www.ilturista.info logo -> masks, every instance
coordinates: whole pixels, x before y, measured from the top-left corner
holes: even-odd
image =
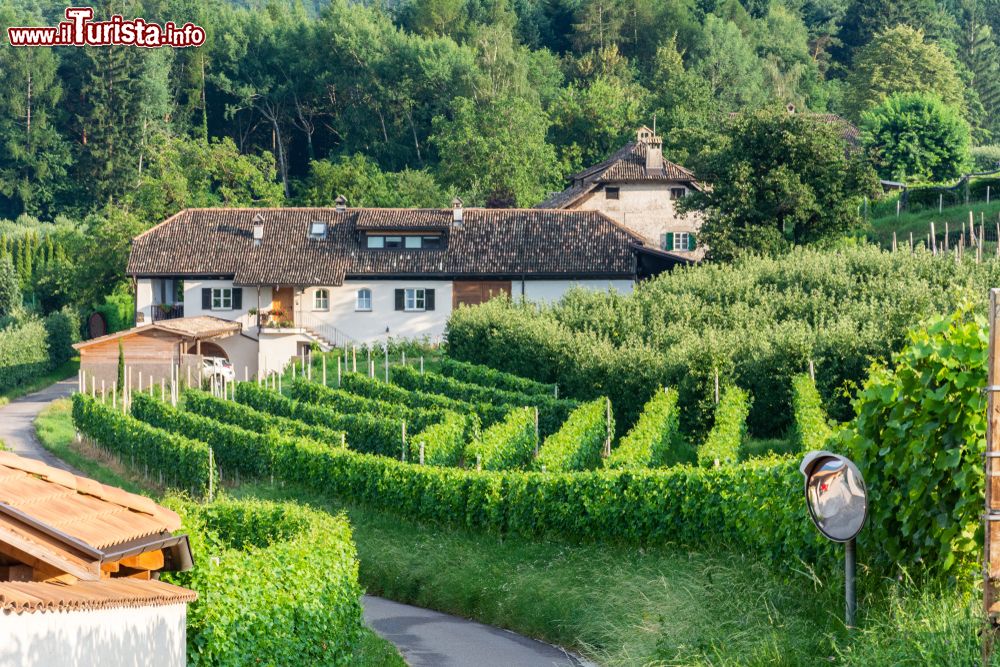
[[[90,7],[70,7],[65,10],[66,20],[53,27],[8,27],[7,32],[11,46],[100,46],[119,45],[136,46],[148,48],[202,46],[206,36],[203,28],[189,22],[179,27],[173,22],[168,22],[163,25],[146,21],[141,18],[125,20],[121,15],[113,15],[109,21],[92,21],[94,10]]]

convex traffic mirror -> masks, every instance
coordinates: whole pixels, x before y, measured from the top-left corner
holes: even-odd
[[[805,495],[812,520],[821,533],[829,539],[838,542],[846,542],[852,539],[859,533],[865,522],[867,514],[867,495],[863,479],[855,464],[843,456],[823,451],[808,453],[799,468],[805,478]]]

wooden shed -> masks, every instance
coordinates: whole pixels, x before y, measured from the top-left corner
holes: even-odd
[[[120,348],[127,368],[127,381],[133,389],[141,390],[150,385],[171,384],[174,377],[185,378],[190,367],[191,376],[200,378],[203,344],[212,348],[211,354],[218,354],[221,348],[211,342],[239,334],[242,328],[239,322],[208,316],[198,316],[161,321],[81,342],[74,345],[80,354],[80,373],[86,389],[94,388],[100,390],[102,383],[109,389],[117,382]]]

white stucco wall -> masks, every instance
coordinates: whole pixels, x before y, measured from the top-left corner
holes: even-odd
[[[245,330],[257,323],[256,317],[249,315],[248,311],[258,307],[258,291],[256,287],[243,287],[242,305],[241,309],[223,310],[202,309],[202,288],[233,288],[232,280],[184,280],[184,317],[207,315],[242,322]],[[268,310],[271,306],[272,296],[270,287],[261,287],[260,292],[260,310]]]
[[[310,342],[306,336],[291,331],[270,333],[265,330],[259,334],[258,365],[263,375],[282,370],[287,363],[298,354],[298,346],[300,342]],[[236,368],[238,379],[242,379],[242,368]]]
[[[186,604],[65,612],[3,613],[0,617],[0,667],[185,667]]]
[[[670,199],[670,188],[675,187],[686,187],[683,183],[661,182],[623,184],[619,184],[619,199],[607,199],[603,189],[588,195],[573,208],[584,210],[595,210],[600,211],[642,236],[652,247],[659,248],[661,234],[668,232],[697,232],[701,225],[701,216],[696,213],[689,213],[685,216],[678,215],[675,206],[676,202]],[[692,255],[698,257],[703,251],[696,250]]]
[[[575,287],[598,291],[608,291],[613,289],[622,294],[628,294],[632,292],[634,285],[633,280],[525,280],[523,294],[526,300],[538,303],[549,303],[559,300],[566,292]],[[521,282],[517,281],[512,284],[512,290],[515,297],[520,294]]]
[[[232,364],[238,380],[242,381],[246,377],[252,379],[256,377],[259,360],[258,345],[257,341],[242,334],[237,334],[230,337],[213,341],[223,348]]]
[[[153,292],[152,285],[152,279],[146,278],[136,280],[136,303],[137,321],[139,325],[144,325],[152,323]]]
[[[384,341],[387,337],[416,339],[426,337],[433,341],[441,338],[451,311],[453,294],[451,281],[432,281],[416,280],[346,281],[341,287],[329,287],[330,303],[328,312],[313,310],[315,288],[308,288],[301,297],[300,309],[303,325],[315,329],[322,334],[324,326],[334,327],[350,338],[360,343]],[[422,288],[435,290],[435,310],[418,312],[395,311],[395,289]],[[356,311],[357,291],[364,288],[370,289],[372,293],[372,310],[368,312]]]

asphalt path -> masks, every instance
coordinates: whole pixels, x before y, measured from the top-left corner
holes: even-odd
[[[37,438],[33,422],[41,410],[56,399],[70,396],[76,389],[78,380],[74,377],[56,383],[39,391],[14,400],[0,407],[0,439],[8,449],[21,456],[40,460],[48,465],[72,472],[76,474],[80,473],[42,447]]]

